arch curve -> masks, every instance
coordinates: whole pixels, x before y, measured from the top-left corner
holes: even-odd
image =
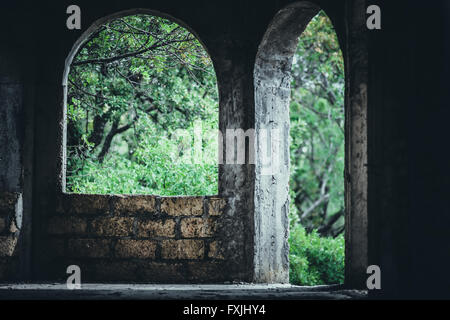
[[[59,191],[66,192],[66,168],[67,152],[66,148],[67,140],[67,108],[68,86],[68,80],[72,63],[75,57],[79,52],[83,45],[88,42],[91,36],[103,25],[114,20],[129,16],[140,15],[145,15],[162,18],[174,23],[183,28],[193,35],[203,48],[210,59],[215,73],[217,74],[215,64],[206,45],[199,36],[197,32],[193,30],[190,26],[179,19],[163,12],[146,8],[135,8],[133,9],[124,10],[104,16],[94,21],[82,34],[75,42],[72,47],[64,62],[64,67],[62,77],[62,92],[60,104],[60,108],[58,112],[58,122],[59,130],[57,138],[57,143],[59,147],[58,153],[57,190]],[[220,86],[217,86],[218,95],[220,101]]]
[[[134,15],[143,14],[155,16],[169,20],[179,25],[187,30],[195,36],[197,40],[201,43],[206,52],[210,55],[207,47],[196,32],[188,25],[181,20],[168,14],[155,10],[144,8],[135,8],[133,9],[125,10],[114,13],[100,18],[94,21],[90,26],[77,40],[72,47],[65,61],[65,65],[62,82],[63,87],[67,85],[67,80],[70,70],[70,66],[74,58],[83,44],[88,41],[89,37],[102,25],[110,21],[124,17]]]

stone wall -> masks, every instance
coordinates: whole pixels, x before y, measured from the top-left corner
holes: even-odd
[[[18,277],[19,263],[20,230],[22,222],[22,196],[20,193],[2,192],[0,195],[0,281],[6,279],[17,279]]]
[[[81,269],[83,282],[88,281],[170,283],[223,281],[228,278],[224,254],[221,249],[224,239],[220,237],[221,219],[226,213],[227,205],[225,199],[216,197],[174,197],[62,194],[57,201],[56,213],[49,215],[45,236],[47,245],[43,246],[42,254],[46,256],[48,272],[53,273],[53,278],[60,280],[67,278],[66,270],[69,265],[78,265]]]

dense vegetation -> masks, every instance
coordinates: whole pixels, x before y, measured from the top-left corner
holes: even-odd
[[[291,174],[290,187],[291,197],[290,214],[291,218],[290,245],[290,278],[293,283],[309,285],[318,284],[342,283],[344,279],[344,153],[344,74],[343,59],[336,34],[329,18],[321,11],[309,24],[300,37],[292,68],[291,99],[290,111],[291,125],[290,133],[291,139]]]
[[[200,123],[204,130],[218,129],[218,95],[215,73],[210,59],[203,47],[190,32],[176,24],[162,18],[146,15],[136,15],[114,20],[104,25],[88,39],[79,51],[72,64],[69,76],[68,105],[68,140],[67,191],[82,193],[102,193],[178,195],[184,194],[197,195],[217,193],[217,157],[205,152],[201,158],[192,152],[194,125]],[[214,151],[213,138],[205,134],[203,141],[206,150]],[[193,133],[189,136],[183,133],[182,129]]]
[[[308,234],[305,229],[299,223],[290,228],[289,245],[290,243],[290,252],[289,256],[290,260],[290,282],[294,284],[305,285],[334,284],[343,283],[344,277],[344,238],[340,236],[336,238],[322,237],[318,235],[316,230]]]
[[[81,47],[71,66],[68,93],[67,191],[79,193],[111,193],[134,194],[185,195],[217,194],[218,186],[217,157],[217,135],[211,135],[211,130],[218,130],[218,95],[215,73],[209,56],[196,38],[185,29],[163,18],[145,15],[137,15],[118,19],[101,26]],[[343,179],[344,159],[344,84],[343,61],[336,35],[328,18],[321,12],[311,22],[300,38],[292,66],[291,137],[291,203],[290,210],[291,232],[290,241],[291,283],[307,285],[342,282],[344,265],[344,183]],[[200,129],[201,140],[200,147],[195,147],[194,132]],[[181,134],[180,129],[192,134]]]

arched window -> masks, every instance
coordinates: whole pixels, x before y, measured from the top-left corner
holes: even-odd
[[[137,14],[118,17],[100,24],[78,43],[71,57],[70,69],[66,73],[67,89],[65,102],[67,115],[66,168],[63,184],[66,192],[105,194],[151,194],[167,196],[178,195],[217,195],[218,183],[217,145],[218,113],[218,92],[215,73],[211,59],[197,37],[185,28],[166,18],[148,14]]]

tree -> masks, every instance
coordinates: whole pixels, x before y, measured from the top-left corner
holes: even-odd
[[[102,165],[105,161],[126,162],[128,166],[141,164],[151,177],[148,159],[143,159],[144,154],[154,160],[166,151],[154,149],[155,155],[145,152],[152,140],[148,138],[149,132],[154,140],[159,140],[173,132],[175,128],[189,128],[196,119],[204,120],[211,127],[217,127],[218,109],[218,99],[216,79],[210,58],[200,43],[189,31],[166,19],[148,15],[136,15],[113,20],[103,25],[93,33],[80,49],[71,65],[68,93],[68,190],[76,192],[82,192],[121,193],[117,187],[99,188],[100,180],[95,188],[92,175],[99,177],[99,172],[108,167]],[[149,184],[143,171],[140,183],[128,190],[144,193],[156,191],[163,192],[167,187],[167,181],[154,181]],[[129,182],[134,179],[131,173],[123,173]],[[212,167],[207,173],[210,177]]]
[[[290,184],[292,208],[299,221],[309,232],[316,228],[321,235],[336,236],[344,231],[343,217],[344,211],[344,180],[343,176],[344,164],[344,76],[343,59],[336,34],[328,18],[322,10],[310,23],[299,39],[299,43],[294,57],[292,69],[292,96],[290,108],[291,126],[291,180]]]

